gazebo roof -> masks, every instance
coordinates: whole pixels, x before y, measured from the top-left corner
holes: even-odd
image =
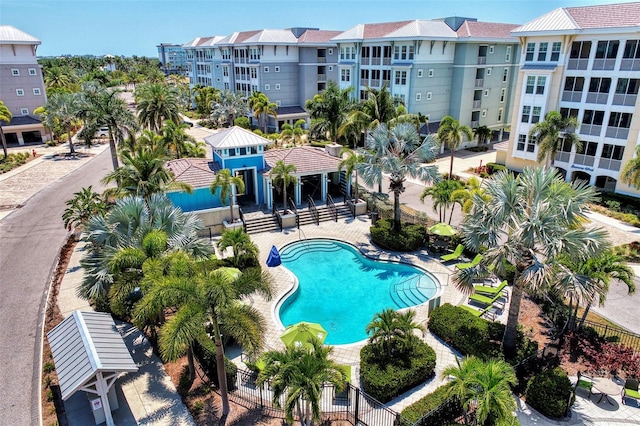
[[[195,188],[199,188],[209,186],[215,177],[215,173],[220,170],[220,165],[215,161],[205,158],[183,158],[171,160],[166,163],[166,167],[174,174],[176,181],[186,183]]]
[[[267,167],[261,172],[265,175],[269,175],[272,168],[276,165],[277,161],[282,160],[287,164],[293,164],[296,168],[296,175],[306,175],[327,172],[333,172],[338,171],[338,166],[342,159],[329,155],[323,149],[306,146],[298,147],[284,149],[273,149],[265,152],[264,157]]]
[[[203,140],[215,149],[250,147],[251,146],[265,146],[271,144],[272,142],[265,138],[243,128],[234,125],[233,127],[229,128],[207,137]]]
[[[98,372],[116,373],[125,372],[134,372],[138,370],[110,314],[105,313],[76,311],[47,334],[58,376],[62,397],[65,400],[93,380]]]

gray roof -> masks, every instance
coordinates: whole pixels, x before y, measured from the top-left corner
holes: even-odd
[[[217,149],[226,148],[235,148],[255,146],[265,146],[271,144],[272,142],[265,138],[243,128],[236,126],[232,127],[209,136],[204,139],[206,143]]]
[[[29,116],[13,116],[8,126],[29,125],[41,124],[41,120],[35,117]]]
[[[91,380],[97,372],[134,372],[138,369],[129,352],[110,315],[106,313],[74,311],[72,315],[68,317],[47,334],[58,376],[62,397],[65,400]]]
[[[23,44],[40,45],[42,41],[12,26],[8,25],[0,25],[0,44]]]

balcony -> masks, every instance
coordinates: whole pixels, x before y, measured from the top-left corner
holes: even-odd
[[[640,71],[640,59],[622,59],[621,61],[620,70],[625,71]]]
[[[637,94],[614,94],[613,100],[612,103],[613,105],[634,106],[636,105],[637,98]]]
[[[389,88],[391,84],[391,81],[387,79],[388,80],[382,80],[382,85],[387,86],[385,87]]]
[[[621,167],[622,162],[619,160],[610,159],[606,158],[600,158],[598,167],[604,169],[615,171],[619,171]]]
[[[619,127],[614,127],[608,126],[606,130],[606,132],[605,136],[610,138],[621,139],[627,139],[629,134],[629,128]]]
[[[387,57],[383,58],[383,62],[382,60],[383,65],[390,65],[391,63],[391,59],[390,57]]]
[[[326,63],[326,57],[317,57],[317,63]]]
[[[362,57],[360,63],[361,61],[361,65],[370,65],[370,57]]]
[[[486,56],[480,56],[479,58],[478,56],[477,63],[478,65],[482,65],[486,64]]]
[[[380,65],[381,63],[381,58],[377,57],[373,57],[371,61],[371,65]]]
[[[480,125],[479,121],[471,121],[471,123],[470,127],[473,129],[479,127]]]
[[[582,92],[583,91],[563,91],[562,94],[562,101],[569,102],[581,102]]]
[[[571,70],[587,70],[589,61],[588,57],[587,59],[569,59],[568,64],[568,69]]]
[[[476,88],[481,87],[483,87],[484,83],[484,79],[476,79],[475,82],[475,86]]]
[[[600,136],[602,129],[602,125],[581,124],[579,133],[585,135],[587,135]]]
[[[614,70],[615,66],[615,59],[594,59],[592,70]]]
[[[481,106],[482,101],[480,100],[474,100],[473,103],[473,108],[476,109],[480,108]]]
[[[586,155],[584,154],[576,154],[574,159],[574,163],[572,164],[587,166],[591,167],[593,166],[595,161],[595,157]]]
[[[555,161],[569,163],[571,153],[569,152],[560,152],[556,154]]]
[[[587,103],[604,104],[606,104],[608,99],[608,93],[602,93],[588,92],[586,100]]]
[[[371,79],[370,82],[370,87],[374,87],[376,88],[380,87],[380,84],[381,80],[379,79]]]
[[[324,73],[320,74],[320,72],[317,76],[317,81],[326,81],[326,74]]]

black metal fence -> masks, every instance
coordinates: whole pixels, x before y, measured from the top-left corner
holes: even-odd
[[[640,353],[640,335],[633,333],[621,328],[605,324],[594,322],[589,320],[585,320],[583,326],[589,327],[593,329],[601,336],[606,339],[630,348],[636,353]]]

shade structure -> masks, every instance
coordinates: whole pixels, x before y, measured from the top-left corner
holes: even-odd
[[[299,346],[309,346],[309,341],[315,337],[323,343],[327,335],[327,331],[318,323],[302,322],[287,327],[280,338],[286,346],[292,345]]]
[[[281,260],[280,255],[275,245],[273,245],[270,251],[266,262],[267,266],[271,267],[275,267],[281,265]]]
[[[448,224],[444,223],[439,223],[437,224],[432,226],[428,229],[430,233],[441,236],[452,236],[456,234],[457,234],[457,230],[452,226]]]

